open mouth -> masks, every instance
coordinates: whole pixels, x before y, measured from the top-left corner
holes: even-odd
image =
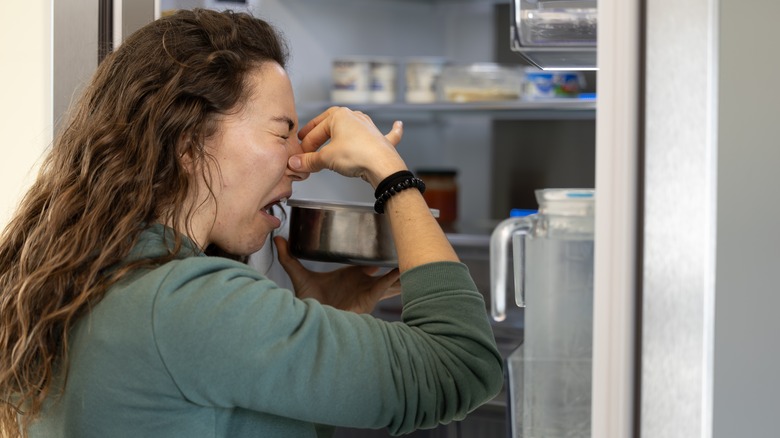
[[[278,200],[269,204],[262,208],[262,209],[265,213],[269,215],[274,216],[274,209],[275,207],[280,209],[281,211],[282,207],[282,204],[286,203],[287,199],[288,198],[282,198]]]

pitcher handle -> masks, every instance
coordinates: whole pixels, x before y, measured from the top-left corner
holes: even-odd
[[[518,230],[512,235],[513,260],[515,265],[514,278],[515,302],[517,306],[522,308],[526,307],[525,300],[525,243],[528,230],[524,229],[522,230]]]
[[[520,233],[526,234],[531,228],[532,224],[532,220],[527,217],[513,217],[503,220],[494,230],[491,235],[490,244],[491,301],[491,314],[494,320],[499,321],[503,321],[506,317],[506,296],[508,272],[507,272],[509,245],[511,245],[515,234]]]

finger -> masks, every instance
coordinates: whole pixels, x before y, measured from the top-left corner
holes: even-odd
[[[391,284],[383,293],[379,298],[380,301],[400,295],[402,291],[400,280],[397,280]]]
[[[395,147],[400,143],[403,133],[403,121],[395,121],[389,133],[384,136],[387,138]]]
[[[400,294],[400,287],[392,287],[396,285],[400,286],[399,280],[400,276],[400,271],[396,268],[387,273],[380,277],[376,284],[377,288],[383,292],[380,299],[388,298]]]
[[[308,122],[299,130],[298,134],[298,138],[302,140],[310,131],[318,125],[324,120],[332,114],[338,107],[330,107],[324,111]]]
[[[298,132],[298,136],[301,141],[300,144],[304,152],[312,152],[317,150],[329,140],[332,136],[332,127],[333,119],[338,112],[352,112],[347,107],[331,107],[319,115],[309,122]]]
[[[277,249],[277,259],[290,277],[295,278],[305,273],[305,269],[299,260],[291,256],[287,240],[280,236],[275,236],[273,239]]]
[[[379,267],[377,266],[361,266],[361,269],[364,274],[369,276],[373,276],[379,269]]]
[[[302,137],[299,131],[299,137],[301,141],[300,146],[304,152],[312,152],[317,150],[331,138],[331,126],[330,119],[324,119],[307,130]]]
[[[393,286],[385,290],[383,294],[380,296],[378,300],[380,301],[395,297],[401,294],[401,289],[402,288]]]
[[[276,247],[277,251],[277,258],[282,264],[289,263],[292,258],[289,252],[289,248],[288,243],[286,239],[280,236],[274,236],[273,241]]]
[[[288,166],[291,170],[296,172],[311,173],[320,171],[326,167],[319,152],[308,152],[308,153],[292,155],[288,160]]]

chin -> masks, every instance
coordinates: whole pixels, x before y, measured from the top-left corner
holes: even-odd
[[[205,250],[204,253],[208,256],[228,258],[234,260],[240,261],[246,263],[250,255],[245,255],[232,250],[230,251],[224,249],[214,244],[210,244]]]
[[[229,258],[237,258],[241,257],[246,258],[259,251],[264,247],[268,237],[267,235],[262,239],[258,240],[254,240],[251,242],[243,242],[243,244],[233,245],[225,245],[211,244],[205,251],[207,255],[218,255],[225,256],[226,254],[233,256]]]

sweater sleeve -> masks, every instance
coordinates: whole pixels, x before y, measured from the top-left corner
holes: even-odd
[[[463,418],[467,413],[495,396],[503,385],[502,360],[496,348],[482,298],[463,264],[447,262],[429,264],[406,272],[401,278],[404,307],[402,321],[390,322],[329,307],[312,300],[300,300],[252,270],[237,263],[202,257],[180,260],[160,284],[153,308],[152,323],[156,346],[167,370],[184,397],[196,404],[227,408],[242,408],[320,424],[364,428],[387,428],[393,435]]]

